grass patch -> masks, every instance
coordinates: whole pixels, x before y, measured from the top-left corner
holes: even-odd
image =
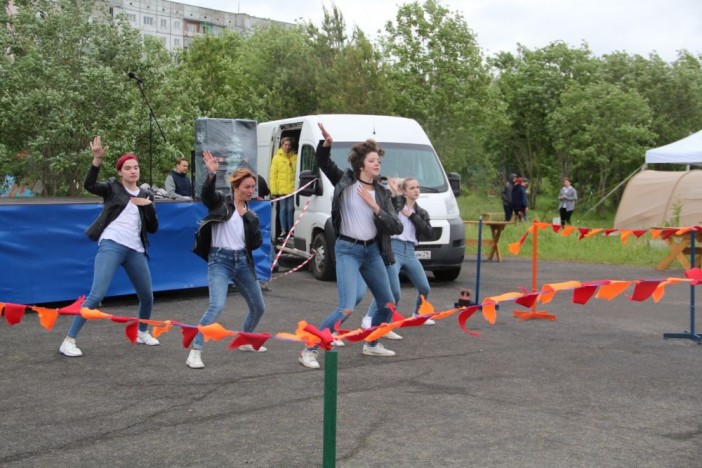
[[[581,240],[577,232],[565,237],[549,228],[538,231],[538,259],[543,260],[553,260],[586,263],[641,266],[655,267],[669,252],[666,244],[656,240],[652,241],[650,234],[645,234],[640,238],[631,235],[624,246],[621,241],[621,237],[616,233],[610,237],[600,234]],[[478,220],[481,215],[488,214],[491,220],[503,221],[504,217],[500,198],[494,197],[481,197],[474,194],[459,197],[458,202],[463,220]],[[614,214],[604,216],[593,214],[586,215],[576,207],[572,220],[574,226],[592,228],[611,228],[613,224]],[[509,224],[504,230],[499,243],[502,258],[514,256],[508,251],[508,244],[518,241],[526,233],[531,223]],[[537,220],[551,223],[554,217],[559,217],[555,207],[552,211],[528,210],[529,221]],[[530,234],[522,246],[519,257],[532,258],[532,238]],[[478,239],[478,226],[469,224],[466,228],[466,239]],[[477,245],[467,245],[466,254],[477,255]],[[490,229],[483,227],[483,239],[491,239]],[[682,271],[682,266],[675,260],[669,269]],[[483,245],[482,256],[487,257],[488,249]]]

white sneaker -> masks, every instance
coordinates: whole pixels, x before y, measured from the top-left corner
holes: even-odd
[[[75,338],[70,337],[66,337],[62,343],[59,350],[61,353],[68,357],[78,357],[82,356],[82,351],[76,346],[76,342]]]
[[[160,344],[159,340],[155,338],[147,331],[141,332],[143,331],[138,331],[136,342],[139,344],[144,344],[150,346],[155,346]]]
[[[257,350],[250,344],[244,344],[246,345],[242,345],[238,348],[240,351],[251,352],[255,352],[262,353],[267,351],[266,347],[262,346]]]
[[[374,347],[368,344],[364,344],[363,351],[363,355],[386,357],[395,356],[395,352],[384,347],[381,343],[377,343]]]
[[[344,347],[345,345],[344,341],[339,339],[336,339],[332,341],[332,345],[337,348]]]
[[[424,325],[429,326],[434,325],[436,324],[435,320],[431,319],[427,319],[424,323]],[[419,314],[415,314],[414,316],[415,318],[420,316]]]
[[[403,338],[402,336],[391,330],[382,337],[385,338],[392,340],[402,340]]]
[[[364,317],[362,320],[361,327],[362,329],[366,329],[371,328],[372,324],[372,317],[368,316],[364,316]]]
[[[205,367],[201,357],[202,350],[191,349],[188,357],[186,361],[186,365],[191,368],[196,369],[201,369]]]
[[[318,352],[317,350],[309,350],[305,348],[301,353],[298,360],[304,366],[313,369],[317,369],[321,367],[317,360]]]

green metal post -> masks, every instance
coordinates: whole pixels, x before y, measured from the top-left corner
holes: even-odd
[[[337,370],[338,356],[337,351],[333,350],[325,353],[325,379],[324,386],[323,447],[323,468],[334,468],[336,456],[336,419],[337,397]]]

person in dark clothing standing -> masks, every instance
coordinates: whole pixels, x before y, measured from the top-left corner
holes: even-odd
[[[509,178],[504,185],[501,194],[506,222],[511,222],[513,210],[512,205],[512,194],[515,180],[517,175],[513,173],[509,177]]]
[[[165,182],[165,187],[168,197],[178,200],[192,200],[193,191],[191,181],[187,174],[189,167],[188,161],[184,158],[179,158],[176,163],[176,167],[168,175]]]

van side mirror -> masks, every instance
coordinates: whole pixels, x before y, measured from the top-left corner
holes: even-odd
[[[307,170],[301,172],[299,178],[299,186],[302,187],[316,179],[316,181],[300,191],[298,195],[309,197],[315,195],[321,196],[323,194],[323,190],[321,181],[318,176],[311,171]]]
[[[458,173],[454,172],[450,172],[448,175],[448,181],[453,193],[456,197],[460,196],[461,188],[461,177]]]

